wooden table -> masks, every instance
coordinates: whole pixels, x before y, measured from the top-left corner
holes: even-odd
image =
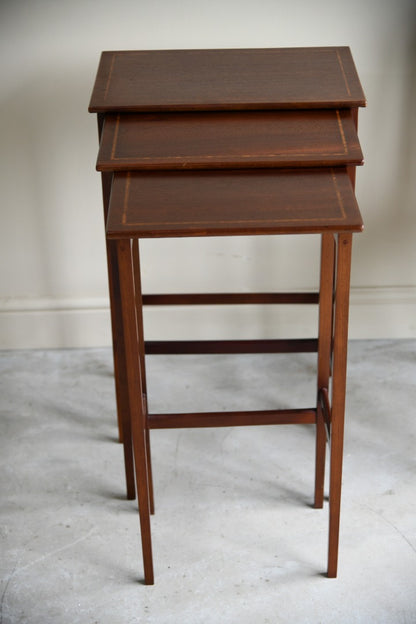
[[[307,423],[316,426],[315,508],[323,507],[326,436],[330,445],[330,469],[328,577],[337,575],[348,326],[349,288],[352,235],[363,227],[354,193],[355,167],[363,162],[357,134],[357,110],[366,103],[349,48],[323,48],[106,52],[102,54],[89,110],[98,114],[100,145],[97,168],[102,174],[113,334],[116,391],[120,433],[124,446],[128,498],[135,497],[134,466],[135,462],[146,584],[154,583],[150,520],[154,509],[149,430],[162,428]],[[321,234],[321,272],[319,293],[239,293],[159,294],[141,293],[139,240],[143,238],[308,234]],[[168,353],[259,353],[317,351],[317,404],[306,409],[159,414],[149,413],[146,392],[145,354]],[[191,341],[145,341],[142,313],[145,305],[226,304],[319,304],[319,331],[316,339]]]

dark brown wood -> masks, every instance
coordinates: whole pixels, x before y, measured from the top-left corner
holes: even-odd
[[[253,110],[303,108],[345,108],[355,106],[365,106],[365,97],[348,47],[315,47],[311,48],[241,49],[210,50],[108,51],[102,54],[89,107],[89,112],[126,112],[204,110]]]
[[[142,544],[145,583],[149,585],[154,583],[150,519],[149,489],[145,432],[146,428],[146,409],[143,392],[138,340],[133,268],[131,250],[131,242],[127,240],[121,240],[117,242],[118,263],[120,274],[120,291],[122,306],[122,314],[129,400],[136,473],[136,477]]]
[[[316,464],[315,487],[315,508],[323,508],[324,498],[325,461],[326,445],[326,434],[324,418],[320,404],[319,394],[321,389],[329,387],[330,370],[332,343],[334,283],[335,273],[335,241],[332,233],[324,233],[321,238],[321,258],[320,291],[318,349],[317,402],[318,402],[316,440]]]
[[[126,480],[127,498],[132,501],[136,496],[135,483],[132,433],[131,429],[129,397],[126,364],[120,288],[116,241],[107,241],[107,255],[108,267],[111,317],[112,325],[114,373],[119,431],[119,438],[123,445],[124,461]]]
[[[329,538],[328,561],[328,577],[333,578],[337,576],[341,491],[343,452],[345,400],[348,331],[348,320],[352,234],[343,233],[338,236],[336,288],[333,360],[332,397],[331,408],[330,476],[329,505]]]
[[[330,169],[321,168],[298,170],[247,170],[171,172],[138,172],[116,173],[114,176],[107,227],[108,238],[135,237],[162,237],[313,233],[327,231],[361,231],[363,226],[358,206],[345,168]]]
[[[323,507],[324,499],[325,464],[326,446],[326,434],[325,423],[323,417],[322,408],[319,402],[317,407],[316,430],[315,459],[315,482],[314,507],[318,509]]]
[[[108,277],[113,345],[113,356],[118,428],[119,441],[123,443],[123,448],[127,497],[131,501],[135,498],[135,482],[131,428],[129,415],[130,411],[127,387],[127,378],[124,349],[124,343],[122,319],[120,303],[119,278],[116,245],[114,241],[107,240],[106,244]],[[112,178],[112,173],[106,172],[101,174],[104,215],[104,223],[107,219]],[[98,115],[98,127],[99,137],[101,136],[103,124],[103,115]]]
[[[348,109],[336,110],[187,113],[131,114],[106,115],[97,163],[97,170],[104,171],[170,169],[247,168],[360,165],[363,158],[351,113]]]
[[[162,414],[149,414],[149,427],[153,429],[219,427],[242,426],[275,425],[300,424],[314,424],[316,421],[316,409],[294,409],[292,410],[279,410],[220,412],[179,413],[175,414],[170,413]]]
[[[330,433],[331,425],[331,409],[329,397],[329,393],[327,388],[322,388],[319,393],[319,397],[320,401],[319,402],[322,409],[322,413],[326,429],[327,436],[327,440],[329,443],[331,437]]]
[[[319,390],[324,387],[328,388],[330,375],[333,328],[333,313],[335,281],[335,240],[333,234],[329,233],[323,233],[321,243],[321,261],[320,284],[319,325],[318,333],[319,339],[317,388]]]
[[[347,169],[351,182],[353,188],[355,191],[356,177],[356,167],[354,166],[348,166]],[[351,113],[354,125],[356,132],[358,132],[358,107],[354,107],[351,109]]]
[[[147,389],[145,362],[144,339],[143,312],[140,263],[139,246],[139,241],[135,239],[132,243],[132,255],[134,283],[136,310],[138,344],[142,390],[144,401],[146,401]],[[154,501],[153,483],[149,432],[146,421],[145,440],[148,480],[150,513],[153,514],[155,509]],[[145,414],[147,414],[147,402],[146,404]]]
[[[113,360],[115,369],[119,366],[118,361],[118,353],[116,347],[118,341],[116,337],[120,334],[117,318],[116,301],[113,306],[112,303],[116,297],[115,293],[118,288],[118,277],[117,266],[112,266],[112,258],[116,255],[114,242],[106,240],[108,285],[109,289],[113,339]],[[102,172],[101,177],[102,192],[104,215],[104,223],[106,223],[108,214],[109,200],[111,192],[112,172]],[[118,380],[118,375],[115,375],[117,403],[117,413],[119,441],[123,443],[123,432],[122,417],[123,409],[122,404],[124,392],[118,392],[117,388]],[[98,115],[98,121],[99,135],[102,129],[102,115]],[[126,412],[129,412],[128,407]],[[114,250],[112,254],[112,247]]]
[[[154,495],[153,476],[152,463],[151,452],[151,448],[150,433],[148,423],[148,419],[147,400],[146,402],[146,422],[145,437],[146,457],[148,474],[149,494],[149,506],[150,512],[153,516],[155,513],[155,500]]]
[[[121,428],[125,446],[126,475],[132,475],[131,439],[133,441],[146,583],[154,583],[149,513],[153,508],[149,429],[303,423],[316,425],[315,507],[323,507],[326,430],[330,444],[330,472],[328,577],[337,576],[345,398],[348,304],[352,234],[362,230],[362,221],[354,194],[356,165],[363,163],[357,135],[358,106],[365,106],[365,98],[348,47],[240,50],[200,50],[103,52],[90,104],[90,112],[97,112],[101,146],[97,166],[103,173],[104,213],[106,217],[116,381]],[[138,238],[157,237],[322,233],[320,293],[233,293],[141,295]],[[160,414],[148,414],[146,394],[145,353],[233,353],[318,351],[317,406],[312,409]],[[309,304],[319,303],[319,340],[187,341],[145,341],[142,320],[142,305]],[[330,401],[329,396],[331,365],[333,375]]]
[[[314,339],[257,339],[252,340],[216,340],[194,341],[145,341],[145,351],[147,355],[178,354],[226,354],[275,353],[297,353],[316,352],[318,349],[318,341]]]
[[[249,304],[253,305],[262,304],[319,304],[319,293],[309,292],[288,292],[286,293],[190,293],[184,294],[180,293],[168,294],[143,294],[142,299],[143,305],[150,306],[171,305],[169,306],[190,305],[236,305]]]

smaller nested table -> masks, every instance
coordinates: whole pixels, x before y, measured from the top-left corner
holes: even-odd
[[[153,575],[150,534],[150,486],[147,475],[146,429],[308,423],[318,425],[315,506],[320,507],[323,501],[325,422],[331,429],[330,532],[329,575],[335,575],[338,534],[345,390],[349,282],[352,233],[362,231],[362,221],[346,170],[323,169],[277,172],[268,170],[185,173],[162,172],[142,173],[116,173],[114,178],[107,225],[107,238],[117,241],[123,326],[126,349],[127,375],[139,500],[146,582],[152,582]],[[147,411],[144,353],[237,352],[279,350],[278,340],[261,345],[234,341],[228,343],[175,343],[145,347],[142,318],[143,297],[140,286],[138,239],[151,237],[286,234],[311,234],[319,232],[324,236],[324,259],[333,267],[336,244],[337,268],[335,277],[331,270],[324,272],[320,295],[322,325],[330,322],[333,295],[335,295],[335,314],[333,356],[332,407],[329,406],[328,385],[318,381],[319,391],[318,406],[304,409],[241,412],[154,414]],[[321,360],[321,375],[328,379],[330,366],[330,335],[327,328],[321,335],[319,356]],[[295,351],[309,350],[309,345],[297,343]]]
[[[328,577],[337,575],[346,374],[350,270],[352,235],[364,227],[354,194],[355,167],[363,162],[357,134],[357,110],[365,101],[349,48],[303,48],[264,50],[210,50],[106,52],[102,55],[89,111],[98,113],[100,144],[97,167],[102,173],[114,349],[116,389],[120,431],[124,446],[128,498],[134,498],[136,477],[146,584],[154,583],[150,520],[154,509],[150,454],[150,430],[164,428],[293,424],[310,424],[316,427],[315,508],[323,507],[326,438],[330,446],[330,468]],[[321,234],[320,285],[317,293],[241,293],[155,294],[142,292],[139,247],[142,238],[286,235]],[[317,351],[317,401],[308,408],[221,412],[184,413],[162,414],[148,412],[145,361],[146,354],[175,353],[260,353]],[[143,326],[143,306],[217,304],[319,304],[318,338],[274,340],[146,341]]]

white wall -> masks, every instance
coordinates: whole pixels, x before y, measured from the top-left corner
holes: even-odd
[[[365,233],[355,236],[352,283],[351,337],[416,337],[416,194],[415,17],[412,0],[250,0],[96,0],[4,0],[0,4],[0,89],[1,183],[0,348],[107,345],[110,341],[106,269],[99,174],[95,172],[97,137],[95,118],[86,111],[101,50],[123,49],[350,45],[368,101],[368,108],[360,112],[359,130],[366,163],[358,172],[357,193],[366,226]],[[188,240],[147,242],[144,247],[145,287],[151,291],[314,288],[317,280],[317,240],[307,238],[292,240],[280,238]],[[155,311],[147,321],[148,335],[183,336],[190,329],[194,335],[223,337],[227,332],[244,336],[315,335],[316,317],[312,310],[251,309],[223,310],[221,316],[209,309],[198,311],[203,329],[197,327],[195,314],[174,309],[168,324],[166,311]],[[189,264],[190,254],[198,253],[198,259]],[[301,258],[296,261],[294,250],[301,250]]]

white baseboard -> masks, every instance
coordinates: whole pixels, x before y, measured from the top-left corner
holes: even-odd
[[[76,299],[31,298],[10,298],[6,300],[0,300],[0,349],[70,348],[104,346],[111,345],[111,324],[108,298]]]
[[[109,346],[111,342],[110,314],[107,298],[75,299],[54,299],[50,298],[28,299],[0,299],[0,349],[42,348],[68,348]],[[149,338],[182,339],[190,336],[194,338],[220,338],[305,337],[316,336],[316,306],[238,306],[198,307],[188,308],[155,308],[148,311],[145,317],[146,333]],[[388,288],[366,288],[352,289],[350,311],[350,339],[369,339],[416,338],[416,287],[392,287]]]
[[[416,286],[403,287],[363,288],[352,289],[350,297],[350,326],[349,335],[350,339],[398,339],[416,338]]]

